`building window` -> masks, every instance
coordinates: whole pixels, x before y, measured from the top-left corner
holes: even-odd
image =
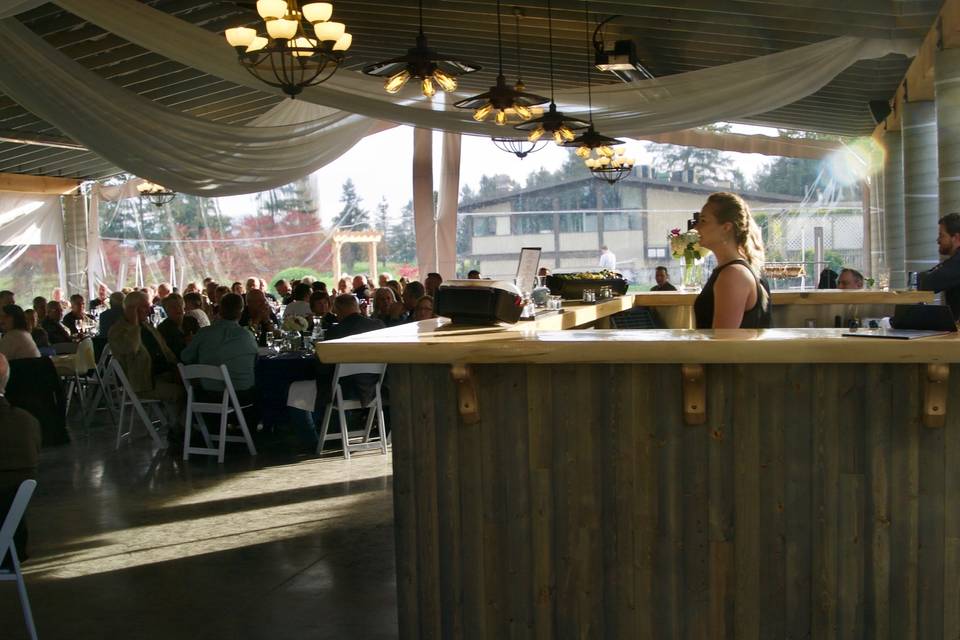
[[[496,218],[492,216],[487,217],[477,217],[473,218],[473,237],[492,236],[496,235]]]
[[[647,252],[647,258],[652,259],[659,259],[668,257],[668,251],[667,247],[648,247]]]
[[[512,227],[511,231],[513,235],[520,235],[546,233],[551,233],[553,230],[553,218],[552,214],[545,214],[541,215],[535,214],[527,214],[525,215],[516,215],[512,216]]]

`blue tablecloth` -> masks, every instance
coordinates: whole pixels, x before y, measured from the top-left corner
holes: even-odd
[[[255,367],[255,376],[257,399],[261,419],[266,426],[275,426],[287,423],[287,395],[291,383],[300,380],[316,380],[320,363],[313,352],[291,352],[262,356],[258,356]]]

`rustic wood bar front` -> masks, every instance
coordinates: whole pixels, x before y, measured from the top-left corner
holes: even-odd
[[[512,327],[456,328],[439,318],[317,345],[318,355],[326,362],[387,362],[393,437],[395,524],[400,633],[402,638],[955,638],[960,636],[960,411],[955,399],[960,391],[960,339],[953,336],[907,341],[846,338],[836,329],[693,331],[550,330],[541,321]]]

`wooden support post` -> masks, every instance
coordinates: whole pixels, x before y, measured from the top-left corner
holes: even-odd
[[[695,364],[681,365],[684,423],[691,426],[705,424],[706,420],[706,394],[705,369],[703,365]]]
[[[477,424],[480,420],[476,379],[469,364],[452,364],[451,369],[451,376],[457,385],[458,403],[458,410],[464,424]]]
[[[339,241],[333,240],[333,290],[336,291],[340,280],[342,276],[341,251],[341,245]]]
[[[948,364],[928,364],[926,368],[926,375],[924,381],[923,413],[922,420],[924,426],[928,428],[941,428],[945,426],[950,368]]]
[[[370,276],[376,287],[377,286],[378,278],[378,271],[377,262],[378,258],[377,253],[377,243],[372,240],[369,244],[368,255]]]

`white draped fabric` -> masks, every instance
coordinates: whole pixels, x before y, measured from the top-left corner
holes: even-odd
[[[421,279],[425,278],[427,273],[436,270],[437,245],[435,204],[433,197],[433,133],[430,129],[416,128],[413,132],[413,161],[412,168],[414,223],[418,267]]]
[[[680,130],[724,120],[735,120],[779,108],[814,93],[855,62],[894,53],[914,55],[917,42],[842,37],[758,58],[658,79],[604,87],[594,91],[594,118],[605,134],[628,136]],[[220,36],[134,0],[54,0],[60,6],[125,39],[206,73],[268,92],[270,88],[249,75],[236,61],[235,53]],[[380,81],[352,72],[340,72],[322,85],[305,89],[301,99],[390,122],[463,133],[487,134],[505,131],[494,125],[473,122],[470,112],[450,106],[465,95],[442,94],[432,102],[418,97],[406,100],[383,93]],[[586,110],[586,90],[557,93],[557,101],[562,109],[583,115]]]
[[[27,194],[8,192],[0,192],[0,273],[8,268],[32,245],[56,245],[62,252],[63,244],[63,220],[60,196]]]
[[[57,51],[15,19],[0,20],[0,54],[6,61],[0,68],[0,89],[18,103],[122,168],[181,192],[211,197],[261,191],[287,184],[333,161],[379,125],[371,119],[302,103],[282,104],[248,126],[225,125],[185,114],[155,103],[96,75]]]
[[[436,271],[442,275],[444,279],[456,278],[457,216],[459,205],[461,151],[461,134],[445,132],[442,138],[442,146],[440,184],[436,225],[437,244]]]

